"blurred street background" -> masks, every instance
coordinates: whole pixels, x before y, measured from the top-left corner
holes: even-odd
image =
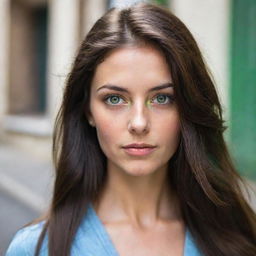
[[[54,118],[59,107],[66,78],[78,47],[93,23],[105,12],[111,7],[128,5],[140,1],[134,0],[0,0],[0,228],[0,256],[3,255],[16,231],[21,227],[39,216],[46,210],[50,200],[54,175],[54,170],[51,158],[51,147]],[[255,192],[256,176],[256,26],[256,0],[149,0],[143,2],[150,2],[164,6],[169,9],[175,14],[188,26],[198,43],[214,78],[217,90],[223,107],[224,115],[228,128],[224,135],[240,174],[244,176]],[[248,199],[256,211],[256,196],[254,191],[250,190],[251,199]]]

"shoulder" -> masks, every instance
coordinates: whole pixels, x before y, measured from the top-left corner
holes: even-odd
[[[21,229],[16,233],[11,242],[6,253],[6,256],[29,256],[34,254],[38,239],[40,235],[43,228],[44,222],[45,221],[42,221],[38,223],[30,226],[25,227]],[[43,247],[42,250],[44,249]]]

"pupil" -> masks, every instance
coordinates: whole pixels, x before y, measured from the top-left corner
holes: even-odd
[[[112,96],[111,99],[112,104],[113,103],[117,103],[118,101],[118,97],[116,96]]]
[[[162,103],[165,101],[165,96],[163,95],[159,96],[158,95],[158,100],[161,104]]]

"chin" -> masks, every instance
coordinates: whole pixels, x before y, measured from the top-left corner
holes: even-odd
[[[152,174],[156,172],[156,170],[151,168],[139,168],[138,170],[138,166],[136,169],[136,167],[134,168],[128,169],[130,170],[124,169],[124,170],[127,175],[138,177],[139,176],[146,176]]]
[[[125,173],[131,176],[137,177],[142,176],[146,176],[152,173],[153,172],[148,172],[140,170],[139,171],[127,172]]]

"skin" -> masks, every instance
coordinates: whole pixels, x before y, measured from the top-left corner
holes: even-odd
[[[180,215],[178,200],[166,183],[167,164],[177,149],[180,138],[180,129],[179,116],[175,100],[173,87],[150,92],[149,89],[165,83],[172,83],[171,73],[164,57],[159,50],[149,45],[140,45],[136,46],[127,46],[113,50],[97,67],[91,86],[89,123],[95,127],[100,145],[107,158],[107,169],[108,177],[104,188],[98,201],[93,203],[96,211],[109,233],[120,255],[161,255],[183,255],[184,233],[184,225]],[[132,156],[126,153],[122,147],[132,143],[146,143],[157,146],[153,152],[145,156]],[[100,87],[108,84],[115,85],[126,89],[130,92],[122,92]],[[170,98],[162,94],[171,94]],[[151,244],[150,251],[147,245]]]

